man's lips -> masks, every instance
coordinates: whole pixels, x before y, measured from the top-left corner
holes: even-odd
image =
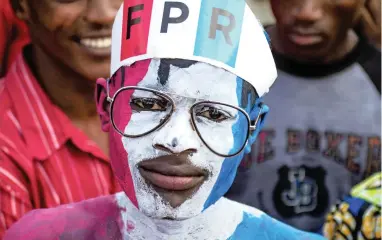
[[[145,169],[141,167],[139,170],[142,177],[150,183],[155,186],[166,190],[177,191],[183,191],[191,189],[195,187],[204,181],[204,176],[170,176],[148,170]]]
[[[96,57],[110,57],[111,51],[111,37],[110,33],[109,35],[103,34],[105,35],[91,35],[79,37],[80,36],[73,36],[72,39],[75,42],[81,47],[81,49],[85,50],[87,53]]]
[[[142,177],[147,181],[154,186],[165,190],[176,191],[183,191],[191,189],[201,184],[205,180],[208,175],[207,172],[201,169],[190,164],[188,160],[186,155],[175,156],[174,155],[160,157],[155,159],[142,161],[139,165],[139,171]]]
[[[308,46],[309,45],[314,45],[322,42],[323,41],[323,37],[319,35],[308,35],[294,34],[290,34],[289,37],[289,39],[293,42],[298,45]]]

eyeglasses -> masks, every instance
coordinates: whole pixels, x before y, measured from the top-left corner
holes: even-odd
[[[113,97],[109,97],[109,81],[107,84],[107,100],[110,104],[110,115],[113,128],[122,136],[129,138],[138,138],[149,134],[163,127],[169,120],[173,114],[176,107],[173,98],[187,98],[185,97],[167,93],[149,88],[128,86],[121,88],[115,93]],[[218,102],[200,100],[193,104],[189,109],[191,122],[193,128],[201,140],[209,150],[221,157],[231,157],[240,153],[244,148],[247,143],[250,133],[256,130],[256,126],[260,116],[260,113],[252,125],[248,114],[241,108],[227,104]],[[227,144],[222,144],[222,140],[230,142],[231,149],[227,149]]]

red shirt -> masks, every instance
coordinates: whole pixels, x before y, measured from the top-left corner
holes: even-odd
[[[22,20],[18,19],[13,10],[10,3],[11,0],[0,0],[0,76],[4,76],[13,62],[19,54],[24,46],[30,41],[29,37],[29,33],[26,24]]]
[[[21,54],[10,69],[6,77],[0,83],[0,232],[0,239],[2,239],[5,230],[25,213],[34,208],[47,208],[95,197],[115,193],[121,189],[115,180],[108,159],[96,144],[92,141],[82,132],[72,124],[68,117],[56,106],[52,103],[37,82]]]

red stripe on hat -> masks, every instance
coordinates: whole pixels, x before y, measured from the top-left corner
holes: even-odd
[[[122,27],[121,52],[121,61],[127,58],[134,56],[145,54],[147,51],[148,38],[150,25],[151,16],[153,4],[153,0],[124,0],[123,19]]]

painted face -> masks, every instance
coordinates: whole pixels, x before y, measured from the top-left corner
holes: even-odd
[[[204,144],[191,123],[191,113],[190,109],[193,104],[202,100],[224,103],[243,108],[255,105],[256,93],[250,85],[241,79],[226,71],[204,63],[181,60],[162,60],[154,59],[139,62],[130,67],[121,68],[114,76],[110,83],[111,87],[110,96],[121,86],[137,86],[167,92],[173,101],[174,105],[166,103],[166,99],[161,98],[149,92],[136,90],[124,95],[124,99],[119,94],[113,108],[113,119],[125,134],[138,134],[153,128],[165,118],[172,108],[173,112],[166,125],[146,135],[135,138],[123,137],[111,128],[110,133],[110,148],[112,165],[118,179],[130,199],[148,216],[158,218],[184,219],[197,215],[220,198],[230,188],[243,153],[226,159],[214,153]],[[233,117],[236,112],[229,108],[212,109],[211,105],[204,105],[196,109],[198,130],[204,126],[202,133],[203,139],[207,139],[216,151],[227,154],[239,144],[245,142],[247,135],[243,133],[247,127],[247,120],[243,117]],[[250,115],[250,108],[246,111]],[[217,104],[212,107],[217,108]]]

